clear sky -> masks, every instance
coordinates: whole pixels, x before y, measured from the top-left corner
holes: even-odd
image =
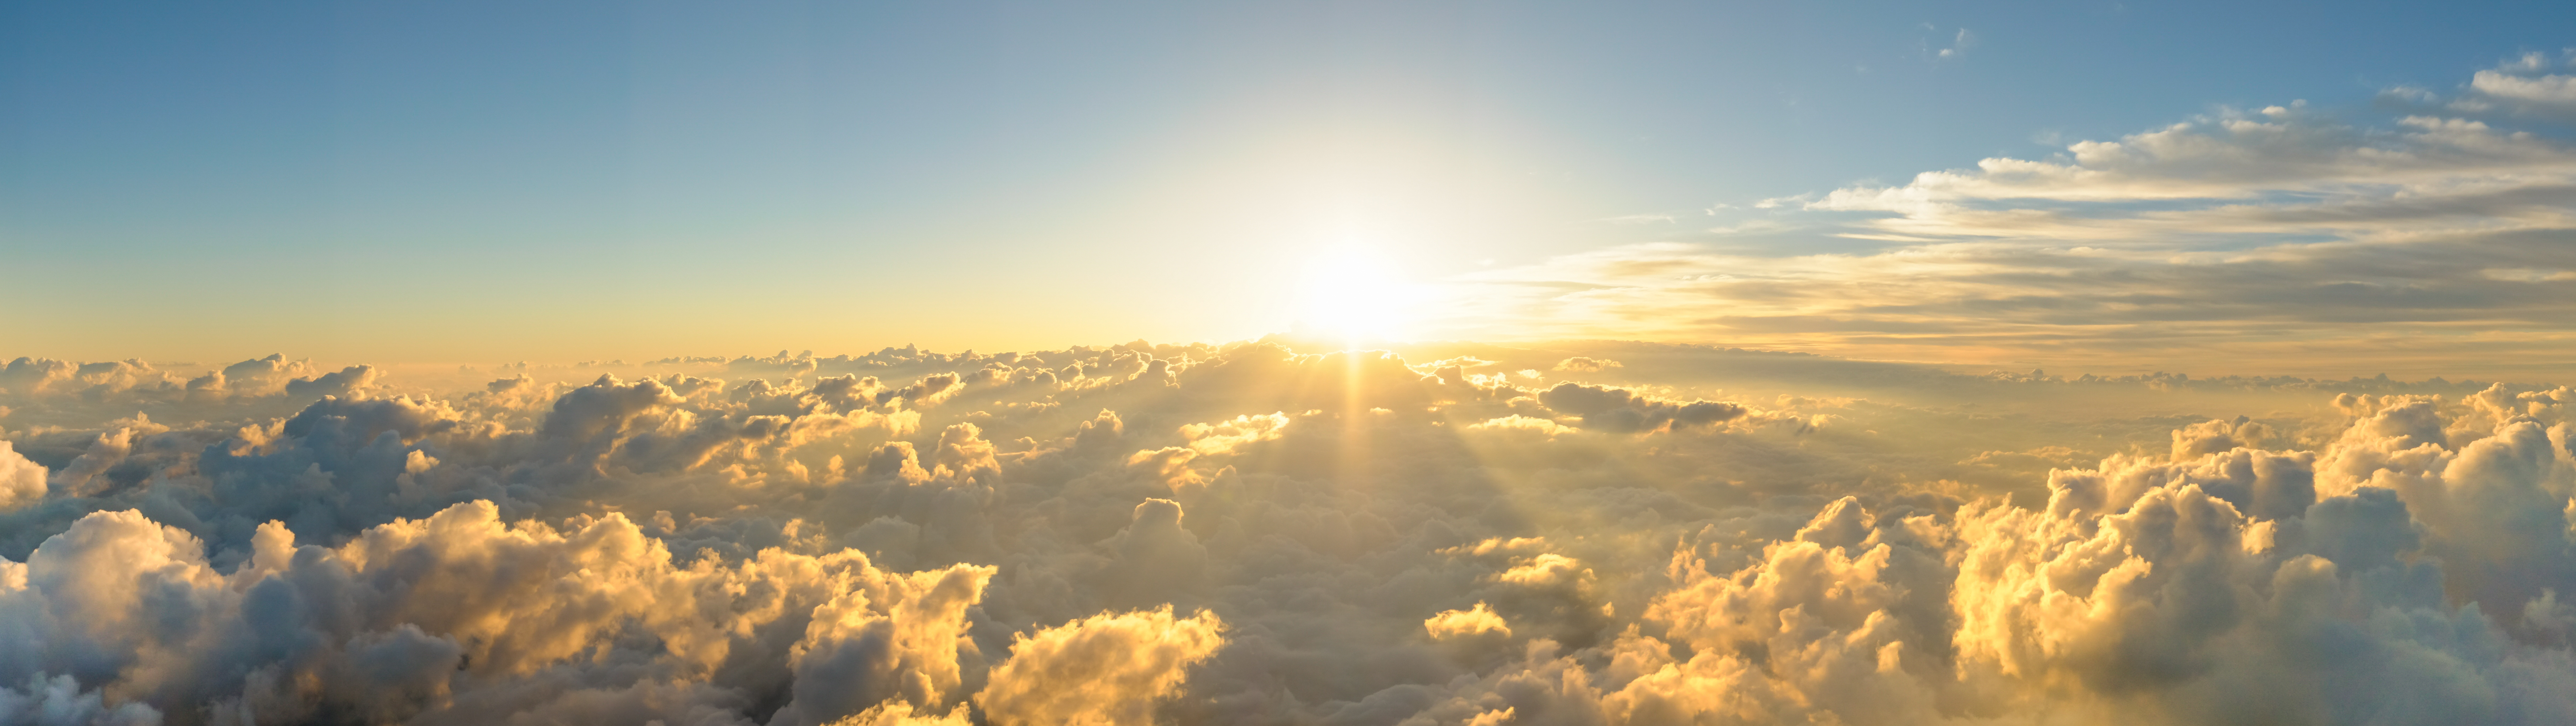
[[[904,344],[989,350],[1127,340],[1236,340],[1286,328],[1318,251],[1363,246],[1398,279],[1439,287],[1420,334],[1505,337],[1514,332],[1752,344],[1891,358],[2148,366],[2191,356],[2192,345],[2135,346],[2178,336],[2273,335],[2260,357],[2287,369],[2350,344],[2334,326],[2449,323],[2460,336],[2519,330],[2507,353],[2566,335],[2542,319],[2565,306],[2562,260],[2481,263],[2460,278],[2533,288],[2512,294],[2342,273],[2279,271],[2316,294],[2262,308],[2185,306],[2141,323],[2112,313],[2213,292],[2183,281],[2068,307],[2074,292],[1959,293],[2002,274],[2066,280],[2069,246],[2167,258],[2369,242],[2349,227],[2229,227],[2203,215],[2146,238],[1996,225],[1930,209],[2068,213],[2136,228],[2155,215],[2380,202],[2507,178],[2564,180],[2558,91],[2576,13],[2567,4],[2353,3],[308,3],[6,3],[0,11],[0,357],[231,359],[276,352],[346,361],[443,362],[861,350]],[[1928,274],[1885,270],[1891,252],[1953,253],[1981,243],[1975,281],[1953,274],[1904,298],[1831,309],[1767,294],[1614,278],[1751,280],[1848,297]],[[1926,186],[1917,173],[2057,157],[2081,185],[2128,173],[2114,191],[2068,195],[1978,192],[2002,181]],[[2069,148],[2195,122],[2214,134],[2128,168]],[[2378,301],[2298,313],[2344,283],[2403,293],[2485,295],[2477,302],[2352,317]],[[2514,150],[2431,134],[2406,118],[2439,118],[2535,135]],[[2295,158],[2432,158],[2445,148],[2492,162],[2361,170]],[[2532,220],[2567,209],[2564,184],[2520,192]],[[2549,224],[2531,238],[2481,244],[2527,253],[2566,247]],[[2295,150],[2245,137],[2245,120],[2285,123]],[[2041,270],[1997,262],[1997,244],[2058,255]],[[2128,258],[2104,268],[2122,278],[2195,275]],[[2018,318],[2036,296],[2067,317]],[[2231,289],[2265,289],[2222,264]],[[2498,72],[2530,93],[2471,80]]]

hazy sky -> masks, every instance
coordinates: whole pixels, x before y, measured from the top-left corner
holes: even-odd
[[[0,2],[0,725],[658,723],[709,726],[1761,724],[2576,724],[2576,168],[2576,3],[1134,3]]]
[[[1922,360],[2337,372],[2358,334],[2488,336],[2474,361],[2452,342],[2370,364],[2412,370],[2558,349],[2570,268],[2555,219],[2567,216],[2568,6],[2553,4],[1779,3],[561,4],[8,4],[0,7],[0,329],[6,355],[230,360],[269,352],[371,362],[602,358],[921,345],[980,349],[1253,337],[1287,327],[1299,276],[1324,249],[1365,245],[1402,281],[1442,285],[1412,316],[1421,335],[1647,337]],[[2486,204],[2419,233],[2468,251],[2404,252],[2476,263],[2424,279],[2379,271],[2415,264],[2315,245],[2376,245],[2379,223],[2281,222],[2302,213],[2385,220],[2397,201],[2474,188]],[[1973,172],[1985,158],[2060,164],[2042,194]],[[2084,156],[2069,146],[2167,129],[2198,122],[2166,148],[2132,138],[2133,159]],[[2216,351],[2245,365],[2189,364],[2209,337],[2260,338],[2268,348]],[[2188,256],[2268,255],[2263,271]],[[1889,267],[1927,254],[1955,262],[1937,272]],[[1916,174],[1956,168],[1968,182],[1926,185]]]

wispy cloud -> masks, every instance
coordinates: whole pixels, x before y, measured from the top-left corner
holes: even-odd
[[[1600,250],[1464,279],[1495,299],[1485,313],[1550,321],[1549,331],[1743,342],[1867,356],[1944,360],[2131,360],[2142,366],[2218,359],[2288,365],[2431,367],[2515,365],[2497,353],[2575,352],[2576,304],[2576,235],[2576,146],[2515,124],[2513,119],[2550,112],[2576,83],[2545,58],[2529,57],[2478,73],[2457,95],[2487,104],[2484,118],[2437,111],[2453,101],[2422,91],[2391,91],[2419,100],[2379,120],[2352,121],[2295,102],[2258,109],[2219,111],[2114,140],[2077,142],[2044,159],[1987,158],[1968,168],[1923,172],[1904,184],[1848,186],[1819,195],[1765,200],[1755,207],[1799,210],[1826,235],[1885,246],[1836,254],[1764,255],[1664,244]]]
[[[1621,225],[1667,224],[1675,220],[1675,215],[1667,213],[1643,213],[1603,218],[1596,221],[1612,224]]]
[[[1960,57],[1977,44],[1978,38],[1972,32],[1965,28],[1959,28],[1949,46],[1938,50],[1936,54],[1936,58],[1947,59]]]

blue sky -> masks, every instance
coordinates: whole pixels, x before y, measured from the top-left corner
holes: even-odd
[[[1756,201],[1887,185],[1994,157],[2038,159],[2078,140],[2117,138],[2201,115],[2306,100],[2313,115],[2381,129],[2389,88],[2459,89],[2474,71],[2569,44],[2563,5],[2007,3],[1518,4],[1481,2],[1192,4],[260,4],[256,6],[10,3],[0,13],[0,241],[11,355],[221,357],[267,352],[414,361],[871,349],[884,345],[1003,348],[1152,339],[1254,337],[1284,324],[1293,270],[1318,248],[1360,239],[1413,278],[1432,281],[1657,241],[1752,257],[1883,250],[1889,243],[1796,224],[1768,234],[1717,234]],[[2565,126],[2542,118],[2524,129],[2553,139]]]

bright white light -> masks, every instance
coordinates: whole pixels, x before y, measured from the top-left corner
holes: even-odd
[[[1307,263],[1297,287],[1296,324],[1301,331],[1337,336],[1354,345],[1363,340],[1400,338],[1413,320],[1420,292],[1400,277],[1385,257],[1356,245],[1333,249]]]

